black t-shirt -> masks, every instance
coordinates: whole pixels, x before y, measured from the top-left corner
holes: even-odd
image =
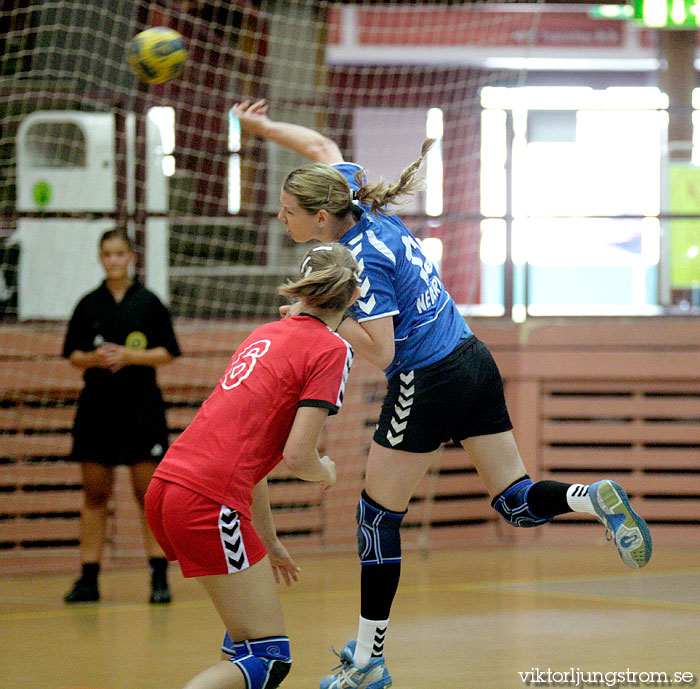
[[[128,289],[122,301],[116,302],[104,281],[98,288],[82,297],[75,309],[69,323],[62,354],[68,358],[73,351],[89,352],[108,342],[134,349],[145,350],[161,346],[167,349],[173,357],[180,356],[180,351],[169,313],[157,296],[138,282],[134,282]],[[85,386],[95,392],[130,388],[133,393],[139,389],[155,386],[157,377],[153,366],[126,366],[115,373],[106,369],[94,367],[84,370]]]

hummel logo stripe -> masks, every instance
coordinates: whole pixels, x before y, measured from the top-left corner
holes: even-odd
[[[248,565],[246,565],[247,559],[244,552],[240,557],[236,559],[228,556],[227,560],[230,566],[229,569],[230,571],[232,567],[235,571],[239,571],[243,569]]]
[[[361,301],[359,300],[356,302],[360,309],[365,313],[370,313],[376,304],[376,300],[374,295],[371,295],[367,301]]]
[[[238,519],[238,514],[235,510],[231,510],[228,514],[222,512],[220,516],[221,521],[226,524],[230,524]]]
[[[229,573],[237,572],[249,567],[249,563],[241,533],[239,516],[236,510],[230,508],[222,505],[220,510],[219,519],[219,532],[223,550],[227,564],[227,568]]]
[[[391,425],[395,432],[399,433],[405,429],[408,423],[404,421],[403,423],[398,423],[395,418],[392,418],[391,423]]]
[[[413,383],[415,375],[413,370],[408,372],[399,374],[400,378],[399,393],[392,417],[390,421],[390,428],[387,433],[386,438],[391,445],[395,446],[403,440],[405,431],[407,427],[415,392],[415,386]]]
[[[383,649],[384,643],[387,627],[377,627],[375,630],[372,652],[372,657],[379,657],[383,656]]]
[[[228,550],[230,550],[234,552],[234,553],[238,551],[240,547],[241,543],[241,538],[239,537],[233,542],[229,542],[225,541],[224,543],[224,547]]]
[[[401,442],[403,439],[403,434],[396,436],[396,437],[392,435],[391,431],[387,431],[387,439],[392,446],[394,446]]]

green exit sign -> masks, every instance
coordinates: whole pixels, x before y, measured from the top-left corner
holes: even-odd
[[[637,24],[651,28],[676,29],[700,29],[700,0],[629,0],[629,4],[609,5],[594,5],[589,8],[589,15],[596,18],[607,19],[628,19]]]
[[[594,5],[589,8],[588,15],[594,18],[607,19],[632,19],[634,10],[631,5],[611,4],[607,4],[605,5]]]
[[[632,4],[633,10],[632,20],[649,27],[673,29],[695,29],[700,27],[700,0],[633,0]]]

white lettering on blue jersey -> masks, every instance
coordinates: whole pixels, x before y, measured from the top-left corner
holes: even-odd
[[[440,295],[442,286],[439,280],[435,275],[429,283],[429,288],[423,292],[417,300],[416,305],[419,314],[421,314],[436,303]]]
[[[402,238],[406,251],[406,257],[411,263],[419,267],[421,278],[428,284],[430,284],[429,274],[433,269],[431,262],[426,258],[420,255],[413,256],[413,250],[414,248],[420,251],[420,246],[416,240],[411,236],[403,236]]]

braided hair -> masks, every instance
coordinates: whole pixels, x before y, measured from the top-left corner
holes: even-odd
[[[294,196],[301,208],[312,214],[323,209],[340,220],[350,213],[356,213],[356,204],[370,205],[370,213],[388,214],[387,205],[401,205],[403,197],[411,196],[424,187],[423,180],[415,176],[436,139],[426,139],[422,144],[420,157],[403,170],[397,182],[392,184],[382,180],[372,184],[363,184],[364,170],[358,170],[354,177],[360,188],[352,190],[341,172],[334,167],[325,163],[312,163],[296,169],[289,173],[282,187],[284,191]]]

